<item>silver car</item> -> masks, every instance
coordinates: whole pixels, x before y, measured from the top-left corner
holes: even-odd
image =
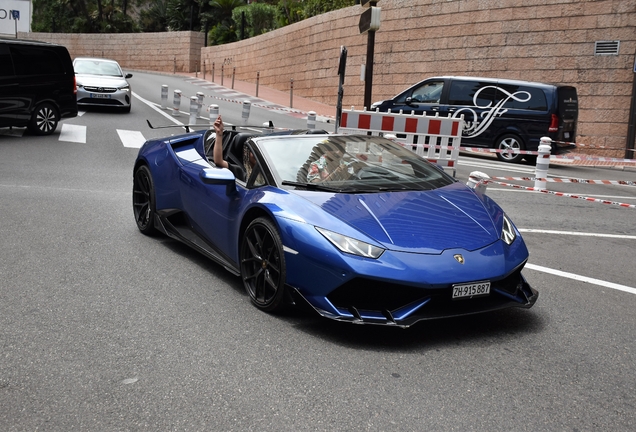
[[[77,86],[77,102],[78,106],[109,106],[121,109],[125,112],[130,112],[131,106],[131,87],[127,80],[133,76],[130,73],[124,74],[119,64],[113,60],[98,58],[76,58],[73,63],[76,76]]]

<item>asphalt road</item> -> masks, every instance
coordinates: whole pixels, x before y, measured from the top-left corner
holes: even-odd
[[[148,238],[137,231],[131,209],[132,167],[137,151],[124,137],[142,135],[147,138],[179,133],[179,129],[148,129],[146,118],[156,125],[172,124],[171,115],[158,108],[162,83],[191,95],[203,90],[177,77],[136,73],[131,82],[136,95],[130,115],[94,109],[62,123],[67,126],[49,137],[19,136],[19,131],[0,131],[0,306],[0,431],[189,431],[442,430],[517,430],[636,431],[636,272],[634,264],[636,210],[489,184],[487,193],[501,204],[522,231],[532,256],[524,274],[541,295],[531,310],[509,310],[464,318],[422,322],[406,330],[336,323],[299,309],[282,316],[268,315],[251,306],[238,278],[181,244],[166,238]],[[636,205],[635,187],[552,183],[550,189]],[[491,158],[462,157],[457,175],[463,182],[474,169],[495,176],[532,176],[532,166],[501,164]],[[550,174],[586,179],[636,180],[636,171],[552,166]],[[280,111],[253,108],[250,120],[256,123],[273,119],[277,126],[304,127],[305,119]],[[241,105],[216,100],[227,123],[241,123]]]

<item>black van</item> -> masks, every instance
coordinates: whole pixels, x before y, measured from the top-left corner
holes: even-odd
[[[60,119],[77,116],[78,111],[76,96],[77,91],[73,66],[68,50],[64,46],[40,42],[12,39],[0,39],[0,127],[14,126],[19,127],[27,127],[33,133],[39,135],[48,135],[54,132]]]
[[[578,101],[576,87],[564,86],[523,81],[475,77],[444,76],[429,78],[411,87],[389,100],[374,103],[370,109],[384,111],[422,114],[458,117],[463,115],[465,123],[462,139],[462,146],[537,151],[541,137],[549,137],[556,141],[571,143],[575,141],[578,115]],[[524,158],[528,160],[537,158],[526,155],[502,153],[496,153],[500,161],[517,162]],[[576,146],[573,144],[552,144],[552,154],[564,153]]]

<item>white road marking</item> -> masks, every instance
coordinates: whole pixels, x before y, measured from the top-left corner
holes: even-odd
[[[133,96],[153,109],[176,124],[181,126],[184,124],[183,123],[176,119],[171,115],[167,113],[158,106],[158,105],[143,98],[134,92],[131,92]],[[169,107],[170,111],[172,111],[171,107],[170,109]]]
[[[505,188],[489,187],[486,191],[508,192],[515,193],[521,193],[538,194],[545,195],[544,193],[519,189],[511,188]],[[620,196],[610,195],[588,194],[586,192],[585,196],[590,197],[594,197],[602,199],[608,199],[629,200],[636,200],[636,196]]]
[[[584,282],[609,288],[634,294],[636,294],[636,288],[597,279],[587,277],[563,271],[527,263],[524,268],[551,274],[562,277]]]
[[[70,142],[82,143],[86,143],[86,132],[87,128],[86,126],[67,124],[66,123],[62,125],[61,134],[60,132],[59,141]]]
[[[122,143],[124,147],[133,148],[139,148],[143,145],[146,140],[142,133],[138,131],[123,130],[117,129],[117,132]]]
[[[519,229],[520,232],[525,233],[541,233],[546,234],[567,235],[577,236],[600,237],[609,238],[630,239],[636,239],[636,236],[628,235],[613,234],[593,233],[578,232],[562,231],[553,230],[533,229],[529,229]]]

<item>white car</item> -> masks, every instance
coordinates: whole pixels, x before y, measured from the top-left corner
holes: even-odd
[[[111,106],[122,110],[125,112],[130,112],[131,106],[131,87],[127,80],[133,76],[129,73],[124,74],[120,66],[116,61],[102,58],[76,58],[73,63],[76,76],[77,88],[77,104],[84,107],[91,106]]]

